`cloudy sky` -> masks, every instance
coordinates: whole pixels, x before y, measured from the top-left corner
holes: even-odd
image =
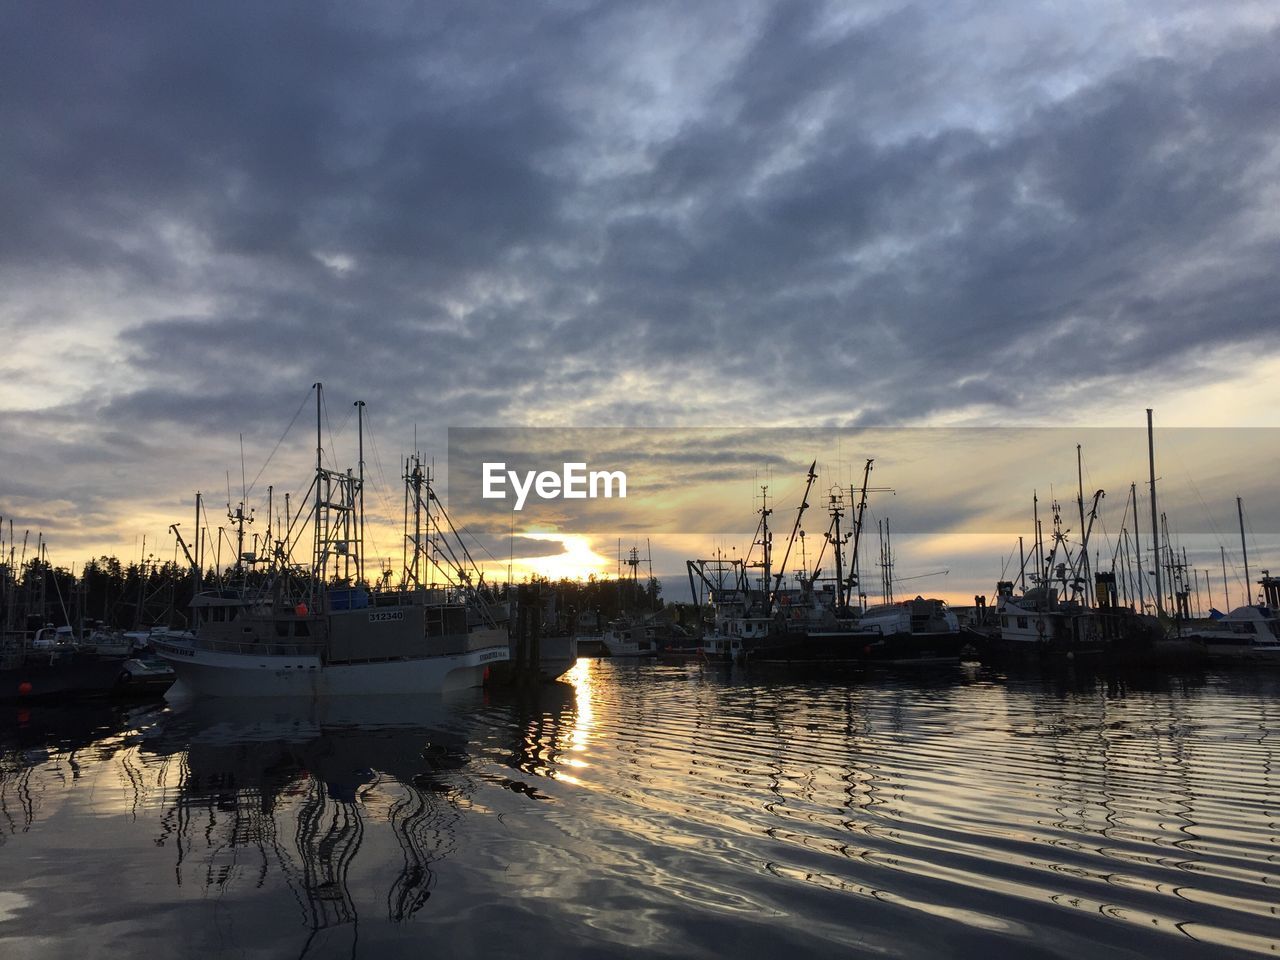
[[[132,546],[185,516],[194,489],[226,492],[228,471],[239,481],[241,436],[251,481],[316,380],[324,380],[335,430],[362,398],[388,474],[413,443],[442,455],[447,427],[491,425],[1142,424],[1147,405],[1167,424],[1280,426],[1280,7],[1273,2],[984,2],[472,3],[414,4],[4,4],[0,28],[0,515],[48,536],[63,563]],[[272,472],[310,457],[305,435],[278,451]]]

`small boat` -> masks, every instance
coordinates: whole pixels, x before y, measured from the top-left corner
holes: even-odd
[[[1191,628],[1186,634],[1187,638],[1202,648],[1209,659],[1219,661],[1280,664],[1280,615],[1269,606],[1250,605],[1237,608],[1208,625]]]
[[[658,646],[653,634],[652,626],[644,622],[627,619],[621,619],[610,622],[603,633],[601,639],[606,655],[612,658],[635,658],[655,656],[659,651]]]
[[[31,634],[13,633],[6,636],[0,646],[0,700],[69,699],[85,697],[135,697],[163,693],[174,681],[174,672],[166,665],[127,656],[81,649],[72,642],[70,629],[49,624]]]

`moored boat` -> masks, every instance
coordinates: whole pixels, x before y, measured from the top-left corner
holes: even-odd
[[[1280,664],[1280,615],[1271,607],[1256,604],[1237,608],[1208,624],[1190,628],[1186,635],[1189,640],[1203,649],[1205,655],[1211,660],[1217,661]]]
[[[173,693],[223,697],[270,696],[315,697],[436,693],[481,685],[491,664],[510,659],[507,630],[488,609],[479,589],[438,590],[424,585],[419,571],[424,541],[420,523],[436,503],[419,457],[408,461],[405,479],[414,504],[415,529],[405,534],[416,550],[402,589],[371,591],[361,584],[363,545],[363,450],[360,474],[325,469],[320,442],[321,385],[317,383],[317,458],[311,515],[313,561],[309,570],[300,573],[289,560],[287,546],[301,538],[300,526],[284,531],[265,560],[239,549],[232,586],[194,593],[192,631],[152,638],[154,647],[179,675]],[[243,545],[243,507],[233,513]],[[460,571],[456,582],[470,584],[470,571]],[[197,579],[202,565],[188,553]],[[245,569],[263,562],[266,570]]]

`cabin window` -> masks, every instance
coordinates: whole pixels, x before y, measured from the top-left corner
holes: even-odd
[[[309,637],[309,626],[307,622],[300,620],[295,623],[295,636],[300,637]]]
[[[290,624],[286,621],[277,621],[275,624],[275,632],[278,637],[284,638],[288,637],[290,632],[289,628]]]
[[[1017,627],[1021,629],[1026,629],[1028,626],[1028,618],[1025,616],[1017,616]]]
[[[1009,627],[1009,619],[1007,615],[1003,615],[1000,617],[1001,627]]]

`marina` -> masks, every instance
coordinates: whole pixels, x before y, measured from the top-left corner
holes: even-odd
[[[1245,0],[1063,4],[922,2],[159,4],[1,5],[0,374],[0,960],[546,958],[554,960],[1229,960],[1280,956],[1280,217],[1280,4]]]

